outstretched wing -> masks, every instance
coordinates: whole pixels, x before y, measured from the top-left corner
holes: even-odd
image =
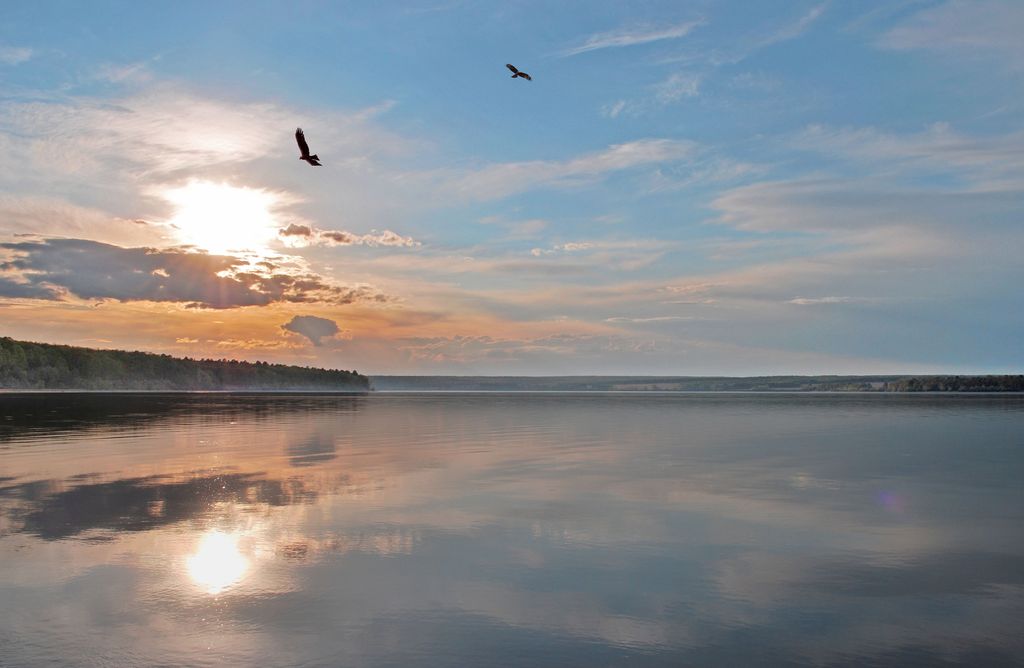
[[[514,74],[518,74],[519,72],[516,67],[515,67],[511,64],[506,64],[506,67]]]
[[[532,77],[528,74],[524,72],[520,72],[519,71],[518,76],[524,78],[529,81],[532,81]]]
[[[301,128],[297,128],[295,135],[296,140],[299,147],[302,158],[308,158],[310,154],[309,148],[304,136],[304,134]]]

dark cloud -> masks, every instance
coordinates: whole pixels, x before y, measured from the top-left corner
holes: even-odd
[[[308,237],[312,236],[313,232],[309,226],[293,224],[289,224],[287,227],[279,230],[279,236],[295,236]]]
[[[354,238],[352,234],[344,231],[322,230],[320,233],[321,238],[338,245],[348,245],[352,244]]]
[[[49,540],[63,539],[89,531],[100,530],[119,532],[151,530],[189,520],[202,514],[221,503],[263,503],[276,506],[310,502],[318,493],[293,479],[286,480],[268,479],[257,473],[223,473],[195,476],[177,480],[162,476],[122,479],[106,482],[79,485],[63,491],[58,481],[36,481],[0,488],[1,495],[25,503],[25,508],[19,514],[23,523],[17,530]]]
[[[356,234],[342,230],[328,230],[312,228],[305,225],[290,224],[285,228],[279,229],[278,235],[292,240],[293,245],[326,245],[330,246],[347,245],[415,247],[422,244],[412,238],[400,235],[390,230],[385,230],[381,232],[374,231],[367,234]]]
[[[56,288],[29,283],[21,283],[4,277],[0,277],[0,296],[14,298],[29,298],[38,299],[55,300],[60,298],[60,293]]]
[[[275,267],[266,265],[256,269],[241,258],[177,249],[129,248],[80,239],[50,239],[46,240],[0,244],[0,248],[13,252],[14,258],[0,265],[0,269],[20,273],[20,282],[0,278],[0,295],[11,297],[32,297],[55,300],[62,289],[83,299],[111,299],[121,301],[179,302],[198,308],[229,308],[247,306],[262,306],[277,302],[347,304],[359,301],[385,302],[390,299],[369,286],[335,286],[316,274],[273,273]]]
[[[321,346],[321,339],[333,336],[341,331],[335,321],[314,316],[295,316],[288,323],[281,325],[282,329],[299,334],[307,338],[316,346]]]

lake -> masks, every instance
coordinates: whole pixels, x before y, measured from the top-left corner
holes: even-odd
[[[1024,397],[843,394],[393,394],[334,396],[8,394],[0,396],[0,662],[10,666],[234,665],[339,666],[1022,665],[1024,657]]]

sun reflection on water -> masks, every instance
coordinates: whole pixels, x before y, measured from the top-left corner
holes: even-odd
[[[249,568],[249,561],[238,548],[238,536],[214,530],[205,534],[200,541],[196,552],[187,559],[188,572],[194,583],[210,594],[217,594],[241,580]]]

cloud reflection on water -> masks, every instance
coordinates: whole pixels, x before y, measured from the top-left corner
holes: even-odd
[[[223,397],[161,399],[91,418],[82,431],[41,428],[29,439],[24,432],[0,442],[6,480],[0,483],[0,554],[10,566],[0,578],[0,595],[13,597],[29,620],[48,614],[51,587],[77,587],[60,605],[83,610],[94,604],[96,578],[121,577],[126,601],[138,611],[141,655],[188,664],[190,642],[212,645],[223,659],[375,665],[430,656],[440,665],[493,662],[496,656],[520,656],[522,665],[552,659],[561,665],[633,662],[640,666],[751,661],[821,663],[882,660],[967,662],[980,656],[992,664],[1024,652],[1012,622],[1024,619],[1024,498],[1016,482],[1024,471],[1014,435],[1024,422],[1024,403],[1018,400],[878,397],[492,397],[289,398]],[[124,643],[124,620],[102,641],[80,641],[97,656]],[[186,629],[181,621],[197,614],[215,619],[217,631]],[[15,627],[11,611],[0,613],[0,637]],[[108,621],[86,615],[78,623],[100,631]],[[74,458],[56,460],[52,451],[65,452],[74,435]],[[190,574],[201,595],[179,585]],[[191,568],[199,554],[211,567]],[[884,495],[902,500],[898,513]]]

